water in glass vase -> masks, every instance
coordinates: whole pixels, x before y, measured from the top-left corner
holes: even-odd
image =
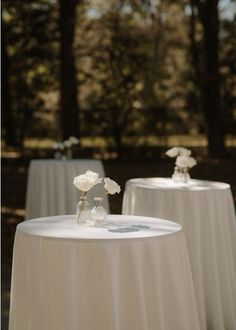
[[[190,179],[190,174],[189,176],[188,168],[180,168],[176,166],[174,170],[174,172],[172,176],[173,181],[175,182],[184,183],[188,183]]]
[[[80,197],[80,200],[77,205],[76,214],[77,222],[78,224],[83,223],[87,223],[90,219],[90,209],[89,204],[87,200],[85,195],[84,195]]]
[[[95,197],[94,200],[94,206],[91,210],[91,221],[90,219],[92,225],[100,225],[104,223],[107,217],[107,212],[105,208],[102,205],[103,198],[99,197]]]
[[[72,155],[73,157],[72,149],[71,148],[67,148],[66,153],[66,158],[68,159],[72,159],[73,158]]]

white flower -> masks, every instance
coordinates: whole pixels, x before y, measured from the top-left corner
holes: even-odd
[[[191,154],[191,150],[188,149],[183,147],[179,147],[178,150],[179,148],[179,155],[182,156],[190,156]]]
[[[54,147],[52,148],[56,150],[59,149],[59,143],[54,143],[52,147]]]
[[[75,187],[82,191],[86,192],[88,191],[96,185],[102,182],[102,178],[99,178],[99,175],[96,173],[89,170],[84,174],[80,175],[74,178],[74,179],[73,183]]]
[[[181,168],[191,168],[197,164],[196,160],[192,157],[186,156],[178,156],[176,160],[176,166],[180,167]]]
[[[79,143],[79,139],[75,138],[77,137],[71,136],[70,136],[68,140],[70,141],[72,145],[75,145]]]
[[[166,152],[166,155],[173,158],[173,157],[177,157],[179,153],[179,149],[180,148],[174,147],[170,149]]]
[[[108,194],[112,194],[112,195],[116,193],[120,193],[121,190],[119,185],[113,180],[112,180],[109,178],[104,178],[104,183],[105,181],[104,187]]]
[[[196,164],[197,166],[197,162],[193,157],[189,157],[189,168],[191,168],[195,166]]]
[[[99,174],[90,170],[87,170],[85,174],[86,174],[86,175],[90,180],[94,182],[94,186],[95,185],[99,183],[101,183],[102,179],[103,178],[99,178]]]
[[[86,192],[90,190],[94,186],[93,181],[92,183],[84,173],[83,175],[82,175],[75,177],[73,183],[75,187],[82,191]]]
[[[170,149],[166,152],[166,155],[173,158],[173,157],[182,156],[190,156],[191,154],[191,150],[188,149],[183,147],[174,147]]]
[[[64,149],[64,145],[65,144],[61,143],[57,142],[59,143],[54,143],[53,145],[53,149],[58,150],[63,150]]]
[[[70,148],[72,145],[73,144],[69,141],[71,140],[65,140],[63,143],[66,148]]]
[[[58,143],[58,149],[63,150],[64,148],[64,144],[62,143]]]

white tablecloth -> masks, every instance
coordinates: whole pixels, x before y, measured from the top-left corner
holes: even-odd
[[[196,330],[200,330],[192,278],[185,239],[180,225],[164,220],[140,217],[128,216],[109,215],[107,224],[99,228],[77,225],[74,216],[65,216],[44,218],[27,221],[18,225],[15,238],[12,277],[10,316],[10,330]]]
[[[176,221],[182,225],[186,237],[195,286],[200,317],[201,330],[211,329],[214,330],[236,330],[236,223],[234,206],[230,186],[225,183],[207,181],[193,180],[186,184],[174,183],[171,179],[163,178],[141,178],[129,180],[126,185],[123,202],[123,214],[128,214],[139,215],[169,219]]]
[[[26,202],[26,219],[31,219],[41,217],[59,215],[72,214],[76,214],[76,205],[79,200],[80,194],[79,190],[74,187],[73,182],[74,177],[83,173],[89,170],[99,173],[100,177],[104,177],[104,169],[101,161],[97,160],[84,159],[62,160],[45,159],[43,160],[35,160],[31,161],[29,171],[28,178]],[[102,185],[98,185],[88,192],[87,196],[91,207],[93,206],[93,198],[98,196],[100,197],[105,195],[104,190]],[[108,197],[104,197],[103,206],[109,211]]]

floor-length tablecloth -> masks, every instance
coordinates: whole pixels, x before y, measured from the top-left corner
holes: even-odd
[[[100,177],[104,177],[104,170],[102,162],[98,160],[84,159],[62,160],[45,159],[41,160],[33,160],[30,164],[28,177],[26,203],[26,219],[31,219],[40,217],[70,214],[75,214],[76,210],[76,205],[79,201],[80,193],[73,185],[73,180],[75,176],[82,174],[88,170],[91,170],[98,173]],[[99,196],[104,196],[103,206],[109,211],[108,199],[104,192],[103,185],[98,185],[91,190],[87,195],[87,197],[91,207],[93,206],[93,198]]]
[[[196,180],[191,180],[188,184],[174,183],[171,179],[163,178],[141,178],[139,179],[131,179],[126,184],[123,202],[123,214],[129,214],[163,218],[170,219],[176,221],[182,225],[186,237],[190,258],[200,317],[201,330],[236,330],[236,223],[234,206],[230,186],[225,183]]]
[[[18,225],[15,238],[12,276],[11,299],[9,330],[200,330],[192,278],[185,239],[180,225],[169,221],[142,217],[109,215],[107,224],[102,227],[94,228],[77,224],[74,216],[49,217],[27,221]]]

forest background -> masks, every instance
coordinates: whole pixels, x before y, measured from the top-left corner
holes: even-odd
[[[210,157],[223,158],[230,156],[227,147],[235,147],[236,117],[236,2],[225,0],[186,0],[172,1],[150,0],[112,0],[108,1],[96,0],[50,0],[22,1],[2,1],[2,28],[3,32],[2,55],[2,84],[4,92],[2,96],[2,133],[4,145],[20,148],[49,148],[52,141],[66,138],[72,135],[79,137],[81,147],[99,147],[101,152],[112,149],[114,158],[124,156],[126,147],[150,146],[167,146],[173,144],[189,144],[193,146],[207,146]]]

